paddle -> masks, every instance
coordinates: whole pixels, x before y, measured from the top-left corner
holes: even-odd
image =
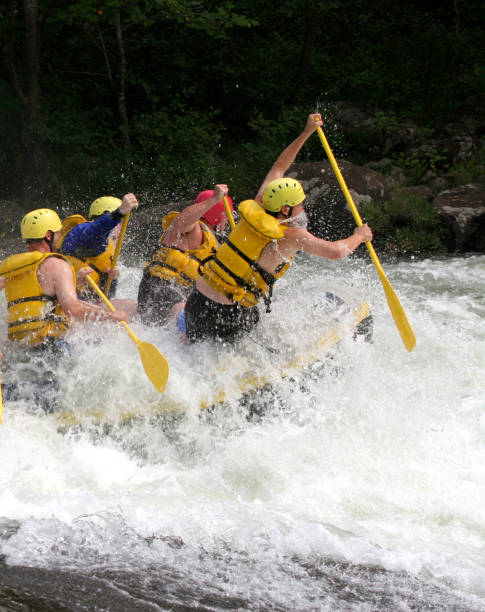
[[[140,341],[125,321],[121,321],[128,333],[130,337],[136,345],[138,349],[142,364],[148,377],[157,390],[162,393],[166,386],[169,373],[169,365],[166,359],[155,346],[147,342]],[[111,311],[116,311],[114,307],[92,278],[89,275],[85,277],[93,289],[105,303]]]
[[[235,228],[235,222],[233,217],[232,212],[229,206],[229,204],[226,197],[224,195],[223,200],[223,202],[225,207],[226,213],[231,229],[231,230]]]
[[[124,237],[131,212],[130,210],[126,215],[124,215],[121,227],[120,232],[116,245],[112,263],[110,268],[115,269],[119,255]],[[108,276],[107,282],[105,287],[105,291],[106,295],[109,295],[109,291],[112,283],[112,278]]]
[[[399,300],[385,274],[373,246],[370,242],[366,242],[367,249],[379,275],[393,319],[400,334],[403,342],[407,350],[411,351],[414,349],[416,342],[414,331],[409,323],[403,308]],[[317,131],[328,158],[353,215],[357,225],[362,226],[363,224],[359,213],[354,203],[323,131],[319,126]]]

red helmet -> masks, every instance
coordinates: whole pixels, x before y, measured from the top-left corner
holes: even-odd
[[[221,200],[212,207],[207,211],[206,211],[202,217],[208,223],[213,226],[217,226],[221,221],[224,213],[226,212],[223,200]],[[199,203],[204,201],[208,199],[214,195],[214,190],[206,190],[201,192],[200,192],[196,198],[194,203]],[[227,194],[226,197],[230,209],[234,210],[232,199]]]

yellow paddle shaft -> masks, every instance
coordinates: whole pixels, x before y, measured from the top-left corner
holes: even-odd
[[[88,274],[86,278],[92,288],[108,307],[112,312],[116,311],[115,307],[112,304],[106,296],[101,290],[92,278]],[[124,326],[131,338],[137,345],[140,344],[140,341],[125,321],[120,321]]]
[[[121,227],[119,236],[116,244],[112,262],[111,267],[113,270],[116,266],[123,241],[129,219],[131,211],[124,215]],[[105,289],[105,292],[108,296],[112,282],[112,278],[108,277]]]
[[[223,200],[223,202],[225,207],[226,213],[231,229],[235,229],[235,222],[227,199],[224,195]]]
[[[362,220],[338,166],[332,151],[329,145],[325,135],[322,129],[318,126],[317,131],[333,170],[336,176],[347,202],[356,222],[359,227],[363,225]],[[367,247],[372,260],[380,275],[383,270],[376,253],[371,242],[366,242],[366,247]]]
[[[382,283],[391,313],[405,346],[408,351],[412,351],[416,343],[415,335],[399,300],[386,276],[371,242],[365,242],[366,246]],[[363,225],[362,220],[349,191],[324,133],[321,127],[317,127],[317,132],[321,141],[336,177],[356,222],[359,227]]]

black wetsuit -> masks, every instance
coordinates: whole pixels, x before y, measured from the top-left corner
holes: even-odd
[[[144,324],[149,325],[162,325],[168,321],[171,307],[180,302],[184,302],[192,291],[192,287],[185,287],[174,281],[159,278],[150,274],[148,269],[143,274],[139,287],[138,296],[138,312]]]
[[[188,339],[193,342],[199,340],[212,339],[224,342],[234,342],[253,329],[259,320],[259,312],[257,306],[251,307],[244,307],[236,303],[231,305],[221,304],[206,297],[195,289],[190,295],[185,306],[185,313],[186,331]]]

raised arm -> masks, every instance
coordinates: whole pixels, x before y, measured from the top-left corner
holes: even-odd
[[[310,114],[307,119],[306,125],[303,131],[291,144],[286,147],[278,157],[269,171],[260,187],[255,199],[261,203],[263,192],[267,184],[273,180],[283,177],[296,158],[303,145],[306,141],[317,129],[323,125],[320,114]]]
[[[166,231],[163,238],[163,244],[167,245],[171,245],[175,243],[180,235],[188,233],[193,230],[201,217],[224,197],[228,192],[228,186],[225,184],[218,184],[214,186],[214,195],[201,203],[195,203],[186,207],[176,218]]]
[[[119,208],[110,213],[106,213],[102,215],[90,222],[82,223],[72,228],[67,235],[61,247],[61,252],[70,255],[76,255],[83,251],[89,251],[91,256],[97,255],[103,252],[106,248],[111,231],[119,224],[123,216],[139,205],[135,194],[130,193],[123,196],[122,203]]]

